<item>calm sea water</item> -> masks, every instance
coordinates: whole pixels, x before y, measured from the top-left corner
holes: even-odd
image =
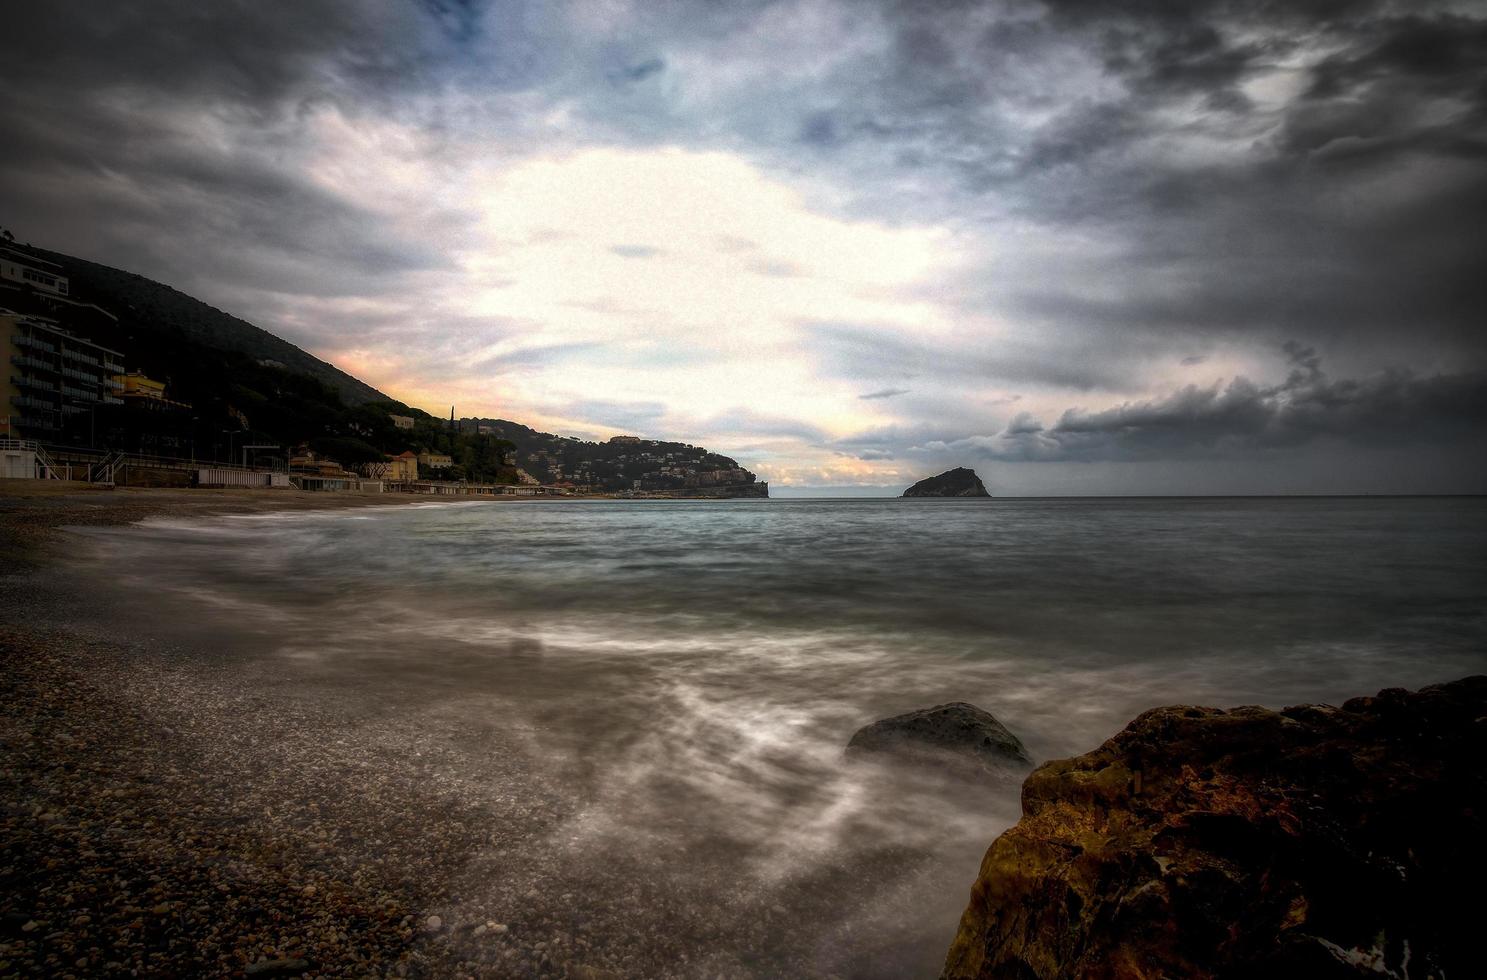
[[[131,568],[128,608],[202,657],[258,664],[262,683],[407,713],[422,726],[449,731],[473,719],[523,732],[535,767],[570,800],[563,832],[548,839],[553,868],[580,868],[590,851],[623,840],[639,874],[666,875],[697,904],[750,895],[737,915],[784,909],[793,925],[772,931],[781,949],[727,959],[728,968],[770,974],[788,963],[864,977],[933,973],[948,942],[982,849],[1017,816],[1016,786],[966,787],[927,775],[847,766],[840,751],[855,728],[882,716],[949,700],[969,700],[997,714],[1040,760],[1089,750],[1151,705],[1333,702],[1388,686],[1414,687],[1487,670],[1487,500],[1339,498],[480,503],[247,517],[93,532],[103,568]],[[851,874],[860,900],[849,909],[829,894],[838,875]]]

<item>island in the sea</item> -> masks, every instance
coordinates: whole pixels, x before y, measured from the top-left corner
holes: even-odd
[[[901,496],[905,498],[940,497],[990,497],[991,495],[975,472],[970,468],[958,467],[937,475],[921,480],[905,490]]]

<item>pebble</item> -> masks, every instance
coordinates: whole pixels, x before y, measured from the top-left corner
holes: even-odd
[[[304,959],[286,957],[260,961],[252,964],[244,969],[244,973],[250,976],[286,976],[298,974],[309,969],[310,964]]]
[[[442,929],[444,923],[440,915],[430,915],[425,921],[425,927],[428,932],[437,932]]]

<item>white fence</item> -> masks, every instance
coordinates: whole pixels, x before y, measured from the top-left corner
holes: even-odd
[[[282,487],[287,488],[292,486],[287,474],[235,469],[213,468],[197,469],[196,482],[197,487]]]

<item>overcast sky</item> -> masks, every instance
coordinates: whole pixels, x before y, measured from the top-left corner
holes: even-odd
[[[91,2],[20,5],[5,17],[0,223],[31,242],[144,273],[253,321],[429,412],[510,417],[565,434],[675,437],[734,455],[776,486],[892,489],[956,464],[975,467],[996,494],[1487,489],[1487,9],[1479,2],[701,2]]]

